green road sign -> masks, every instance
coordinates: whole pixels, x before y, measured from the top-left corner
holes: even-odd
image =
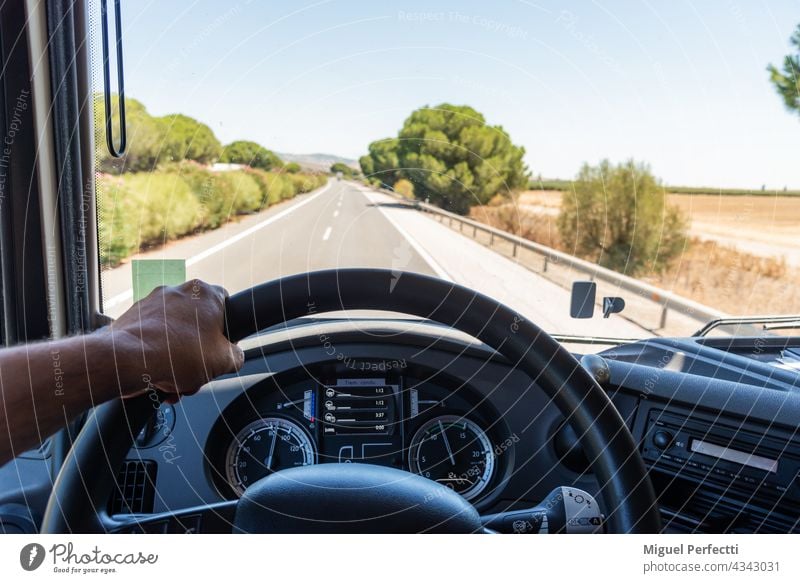
[[[148,259],[146,260],[132,260],[133,300],[136,302],[148,295],[152,290],[161,285],[174,286],[186,282],[186,267],[184,259],[174,259],[160,260]]]

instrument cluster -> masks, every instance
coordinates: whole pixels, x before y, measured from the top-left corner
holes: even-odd
[[[209,435],[206,457],[214,483],[224,497],[233,499],[242,495],[249,485],[275,472],[294,467],[320,463],[370,463],[395,467],[415,473],[445,485],[474,503],[492,498],[492,490],[510,470],[513,458],[509,451],[508,430],[498,414],[469,387],[434,372],[383,370],[377,363],[373,372],[353,372],[336,363],[311,372],[307,369],[269,378],[253,387],[225,409]]]

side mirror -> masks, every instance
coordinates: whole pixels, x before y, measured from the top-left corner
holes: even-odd
[[[589,319],[593,317],[597,290],[597,286],[595,282],[589,281],[577,281],[572,284],[570,311],[570,317],[578,319]],[[610,296],[603,298],[603,317],[608,318],[611,314],[620,313],[625,307],[625,302],[623,298]]]
[[[597,286],[595,282],[589,281],[575,281],[572,285],[570,311],[570,317],[578,319],[587,319],[592,318],[594,311]]]
[[[603,317],[608,318],[612,314],[621,312],[625,306],[625,302],[623,298],[619,297],[603,297]]]

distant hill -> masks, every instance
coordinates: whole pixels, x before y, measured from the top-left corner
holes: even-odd
[[[330,166],[337,162],[341,162],[358,170],[359,167],[357,160],[347,158],[331,154],[320,153],[304,154],[282,153],[276,153],[280,158],[288,162],[295,162],[306,168],[314,170],[329,170]]]

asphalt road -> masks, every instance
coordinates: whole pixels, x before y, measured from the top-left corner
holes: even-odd
[[[477,289],[509,305],[550,332],[626,337],[642,337],[648,334],[642,328],[621,317],[577,321],[569,318],[569,295],[568,291],[474,241],[451,230],[421,213],[398,204],[396,199],[354,183],[332,180],[323,188],[225,226],[219,230],[174,242],[161,249],[141,254],[135,258],[183,258],[187,260],[187,275],[223,285],[232,293],[280,276],[333,267],[381,267],[434,275]],[[103,284],[106,312],[115,317],[132,304],[130,263],[103,273]]]

